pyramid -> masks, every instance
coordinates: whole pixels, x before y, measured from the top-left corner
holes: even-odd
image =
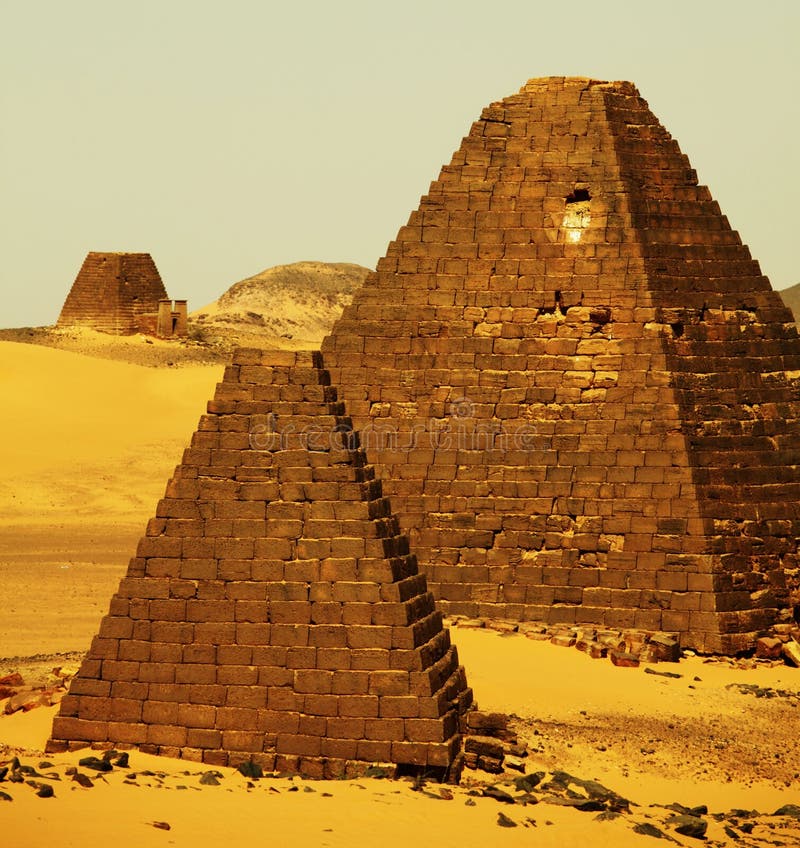
[[[89,252],[86,257],[66,299],[57,322],[58,326],[83,326],[110,334],[123,335],[141,332],[161,336],[186,335],[186,301],[178,301],[174,312],[158,270],[151,256],[145,253],[113,253]]]
[[[397,522],[316,354],[238,350],[161,500],[96,637],[55,718],[49,751],[87,744],[122,746],[219,765],[235,765],[249,759],[267,769],[330,777],[351,773],[358,763],[382,762],[446,771],[460,748],[459,717],[472,701],[457,654]]]
[[[325,362],[379,476],[442,609],[453,614],[676,632],[685,646],[729,654],[751,646],[757,633],[800,600],[797,541],[800,530],[800,344],[792,317],[678,147],[631,83],[560,77],[530,80],[518,93],[486,107],[323,344]]]

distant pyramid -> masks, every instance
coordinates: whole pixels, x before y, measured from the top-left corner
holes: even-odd
[[[167,338],[185,336],[187,332],[187,303],[183,299],[173,304],[169,298],[157,268],[149,253],[108,253],[90,252],[86,257],[63,306],[57,322],[58,326],[81,326],[116,335],[143,333]]]
[[[797,539],[800,533],[800,342],[791,315],[672,139],[631,83],[569,78],[532,79],[516,94],[486,108],[323,345],[325,362],[444,612],[681,632],[682,644],[720,653],[745,649],[790,601],[799,605]]]
[[[142,750],[231,766],[251,759],[266,768],[324,776],[346,775],[354,762],[383,762],[447,770],[460,748],[459,716],[472,702],[456,653],[397,522],[321,365],[320,354],[239,350],[227,371],[147,531],[53,726],[50,751],[80,742],[136,746]]]

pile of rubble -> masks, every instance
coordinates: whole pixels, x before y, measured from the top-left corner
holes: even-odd
[[[517,633],[535,641],[547,641],[559,647],[573,647],[588,654],[593,659],[607,658],[617,667],[637,667],[641,663],[678,662],[683,655],[695,655],[694,651],[681,650],[680,635],[676,632],[657,632],[638,629],[607,629],[590,626],[572,626],[539,622],[518,622],[454,616],[447,620],[449,626],[463,628],[486,628],[505,634]],[[769,661],[785,661],[789,666],[800,667],[800,625],[784,623],[773,625],[766,634],[756,640],[754,659]]]
[[[43,681],[31,682],[27,683],[21,674],[15,671],[0,677],[0,713],[8,715],[21,711],[26,711],[43,706],[52,706],[58,704],[66,693],[70,681],[77,669],[60,667],[53,668]]]

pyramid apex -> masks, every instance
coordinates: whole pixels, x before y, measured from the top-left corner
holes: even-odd
[[[578,76],[549,76],[549,77],[530,78],[522,88],[520,92],[529,92],[544,89],[556,90],[563,88],[575,88],[582,89],[599,88],[613,90],[623,94],[632,95],[639,95],[638,90],[634,84],[628,81],[610,81]]]

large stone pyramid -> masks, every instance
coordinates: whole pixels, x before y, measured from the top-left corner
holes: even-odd
[[[384,762],[447,770],[459,748],[459,716],[472,702],[457,655],[398,524],[316,354],[240,350],[226,373],[148,528],[53,725],[49,751],[80,743],[135,746],[146,751],[223,765],[251,759],[266,768],[332,777],[348,773],[349,763]]]
[[[792,317],[673,140],[632,85],[573,78],[533,79],[516,94],[486,108],[323,345],[325,362],[416,553],[445,612],[680,632],[684,645],[730,653],[745,647],[798,595],[797,539],[800,534],[800,344]]]

